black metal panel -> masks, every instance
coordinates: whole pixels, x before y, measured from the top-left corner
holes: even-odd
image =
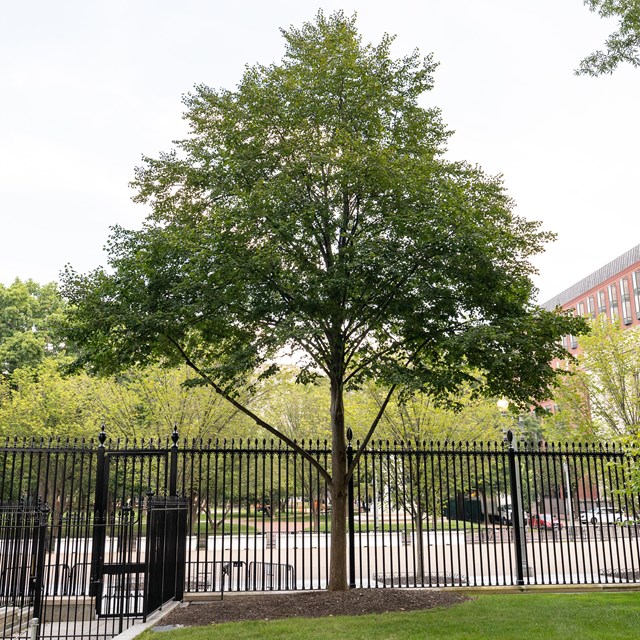
[[[106,450],[101,447],[98,451],[95,499],[95,519],[92,560],[92,585],[90,593],[95,597],[96,612],[99,617],[132,618],[146,618],[145,597],[147,581],[147,565],[145,557],[148,553],[148,506],[156,493],[165,493],[170,484],[169,461],[169,451],[165,448],[133,448]]]
[[[17,504],[0,505],[0,606],[16,606],[33,605],[41,591],[44,578],[44,548],[49,512],[48,505],[30,505],[23,500]]]
[[[45,561],[45,549],[49,512],[49,507],[45,504],[31,504],[24,499],[15,504],[0,504],[0,606],[4,611],[3,638],[8,633],[14,635],[24,631],[27,620],[40,619],[42,611],[42,599],[46,576]]]
[[[182,599],[184,589],[185,569],[187,510],[186,499],[170,496],[165,498],[153,498],[149,501],[147,535],[147,575],[144,610],[145,616],[156,610],[169,600]]]

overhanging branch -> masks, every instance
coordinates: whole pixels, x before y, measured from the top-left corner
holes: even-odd
[[[328,484],[331,484],[332,480],[330,475],[324,467],[312,456],[301,447],[293,440],[255,414],[248,408],[231,396],[208,375],[194,363],[180,344],[175,339],[170,336],[165,336],[178,351],[187,365],[222,397],[238,410],[247,416],[257,424],[283,442],[315,467]]]
[[[358,449],[350,467],[347,471],[347,482],[350,480],[359,461],[362,456],[365,449],[372,437],[389,403],[397,385],[392,385],[379,410],[373,422],[372,423],[366,436]]]

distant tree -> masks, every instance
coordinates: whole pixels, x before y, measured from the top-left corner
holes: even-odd
[[[297,382],[300,371],[296,366],[282,366],[279,372],[268,379],[261,382],[259,399],[251,401],[251,407],[272,424],[277,424],[285,435],[293,440],[331,439],[331,432],[328,413],[330,398],[329,382],[325,376],[318,377],[312,384],[302,385]]]
[[[471,389],[463,388],[456,399],[457,410],[444,406],[431,396],[420,394],[411,395],[407,398],[390,402],[379,427],[380,437],[390,437],[396,441],[409,442],[437,441],[444,442],[468,441],[491,442],[503,439],[503,429],[508,427],[510,423],[498,410],[495,399],[478,397],[472,397]],[[373,388],[371,392],[378,406],[384,397],[379,389]]]
[[[259,413],[270,424],[278,425],[284,435],[306,446],[324,448],[326,442],[331,440],[331,427],[329,419],[330,392],[328,378],[323,375],[318,377],[311,383],[304,385],[297,382],[300,371],[297,367],[282,366],[279,372],[260,384],[261,396],[258,401],[251,401],[251,408]],[[308,466],[295,464],[290,474],[282,474],[290,478],[289,487],[293,491],[294,475],[296,493],[305,497],[312,517],[310,522],[311,526],[321,527],[321,505],[327,501],[326,479],[317,473],[310,474]]]
[[[0,376],[9,376],[18,368],[38,365],[48,355],[55,355],[64,349],[55,326],[60,322],[64,306],[64,302],[55,283],[41,285],[31,280],[23,281],[17,279],[8,288],[0,283]]]
[[[607,73],[611,74],[620,63],[628,63],[635,67],[640,66],[640,0],[583,0],[592,12],[596,12],[603,18],[618,18],[618,29],[612,33],[606,41],[604,50],[598,50],[583,59],[576,71],[577,75],[588,75],[597,76]]]
[[[510,426],[510,418],[501,414],[493,398],[472,398],[471,388],[462,388],[455,401],[458,411],[442,406],[430,396],[423,394],[413,394],[399,400],[395,399],[390,402],[381,421],[378,433],[382,438],[389,438],[396,442],[404,442],[409,455],[396,458],[392,456],[385,458],[388,475],[386,482],[394,486],[394,492],[403,510],[410,515],[416,532],[417,571],[420,576],[426,575],[427,567],[425,549],[424,531],[435,525],[438,516],[442,515],[442,496],[430,490],[439,480],[433,477],[433,460],[419,452],[425,449],[448,445],[452,446],[479,442],[486,443],[502,440],[502,431]],[[466,492],[484,490],[482,479],[483,465],[474,477],[463,477],[465,465],[461,465],[462,474],[456,477],[456,487],[461,497]],[[369,384],[368,391],[378,408],[385,397],[384,391]],[[453,493],[452,485],[448,490]]]
[[[157,366],[135,371],[127,370],[116,376],[97,378],[82,372],[72,375],[64,375],[64,360],[48,358],[36,366],[16,369],[11,377],[0,381],[0,435],[42,438],[59,437],[96,437],[102,423],[111,438],[167,438],[175,425],[183,438],[246,437],[253,434],[254,425],[219,396],[213,389],[184,386],[185,369],[170,369]]]
[[[623,460],[609,461],[608,468],[619,480],[619,489],[615,493],[623,496],[627,512],[639,511],[638,497],[640,489],[640,327],[622,329],[618,322],[611,323],[603,316],[592,322],[592,331],[580,340],[581,353],[574,365],[574,374],[561,383],[556,393],[555,400],[559,410],[549,419],[547,428],[554,434],[569,440],[568,435],[579,435],[581,440],[590,440],[617,444],[626,454]]]
[[[557,402],[559,408],[558,417],[570,426],[581,428],[588,433],[589,429],[601,438],[608,439],[624,436],[637,437],[640,433],[640,331],[635,328],[623,330],[618,324],[599,319],[593,322],[590,334],[582,337],[580,343],[582,352],[574,366],[576,371],[559,390]]]
[[[57,359],[47,358],[37,365],[14,370],[11,377],[0,381],[0,435],[11,437],[28,437],[48,439],[54,437],[94,437],[98,434],[101,416],[91,399],[97,382],[86,374],[68,377],[62,374]]]
[[[176,426],[181,438],[204,439],[222,437],[239,437],[251,435],[252,431],[244,415],[223,400],[212,388],[184,385],[189,376],[184,366],[171,368],[154,365],[141,369],[124,371],[117,375],[101,378],[93,387],[90,399],[108,427],[110,437],[145,438],[153,437],[166,438]]]
[[[347,589],[346,534],[347,486],[360,455],[347,468],[344,400],[347,390],[371,378],[387,386],[387,394],[360,445],[364,449],[399,384],[446,400],[482,372],[475,393],[507,396],[524,405],[544,397],[556,373],[548,363],[561,352],[560,335],[582,333],[583,321],[534,306],[531,259],[553,235],[516,215],[500,181],[469,165],[443,159],[448,134],[436,108],[419,106],[418,98],[432,87],[433,61],[415,53],[400,59],[391,58],[388,35],[377,46],[363,45],[352,17],[318,14],[316,21],[283,31],[287,49],[282,64],[248,68],[235,92],[201,86],[185,99],[190,136],[157,159],[147,158],[136,174],[137,201],[149,204],[151,211],[141,231],[115,228],[108,245],[110,268],[83,275],[67,269],[63,289],[72,306],[67,338],[83,350],[79,362],[108,373],[162,359],[187,363],[197,376],[255,422],[307,458],[330,486],[332,512],[329,590]],[[285,349],[301,358],[300,382],[309,382],[322,372],[328,381],[332,456],[330,470],[294,443],[280,424],[271,424],[238,398],[235,391],[255,376],[265,379],[278,368],[272,362]]]
[[[542,427],[544,439],[549,442],[569,441],[592,442],[599,440],[601,430],[592,412],[589,397],[589,375],[573,364],[571,370],[572,375],[564,376],[554,390],[554,397],[555,411],[542,419]]]

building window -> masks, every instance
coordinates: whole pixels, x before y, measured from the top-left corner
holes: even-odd
[[[604,290],[602,290],[598,292],[598,315],[606,314],[606,299]]]
[[[631,302],[629,285],[628,278],[626,277],[620,280],[621,302],[623,321],[625,325],[630,325],[632,321]]]
[[[585,315],[585,305],[584,301],[582,301],[578,303],[578,316],[580,317],[584,317]]]
[[[570,348],[569,347],[569,337],[567,336],[563,336],[562,339],[562,346],[566,349]]]
[[[578,347],[578,343],[577,338],[576,336],[570,335],[569,337],[571,349],[577,349]]]
[[[617,321],[619,317],[617,288],[614,282],[608,286],[609,305],[610,311],[610,318],[612,322]]]
[[[634,293],[635,308],[636,314],[636,318],[640,320],[640,270],[636,270],[632,275],[632,278]]]
[[[587,305],[588,315],[592,318],[590,319],[595,319],[596,317],[595,304],[594,296],[590,296],[587,301]]]

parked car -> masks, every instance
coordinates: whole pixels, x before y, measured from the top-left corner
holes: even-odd
[[[503,525],[513,525],[513,511],[511,506],[502,506],[500,509],[500,523]],[[528,522],[528,512],[523,510],[521,517],[521,524],[526,526]]]
[[[513,525],[512,516],[512,508],[509,506],[504,506],[504,505],[500,507],[500,523],[503,525]]]
[[[537,514],[532,514],[529,519],[529,523],[532,528],[547,529],[560,529],[562,525],[557,517],[547,514],[543,514],[539,513]]]
[[[596,507],[591,510],[581,513],[580,519],[583,524],[612,523],[625,522],[629,521],[629,517],[622,512],[618,511],[613,507]]]

